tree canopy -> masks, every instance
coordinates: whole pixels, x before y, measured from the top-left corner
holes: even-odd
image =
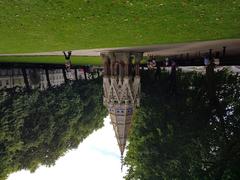
[[[75,148],[89,135],[95,130],[103,126],[103,118],[108,114],[102,103],[102,81],[98,79],[87,81],[77,81],[56,87],[52,87],[45,91],[34,90],[28,91],[18,88],[10,89],[6,91],[1,91],[0,98],[0,163],[0,179],[6,179],[10,173],[23,169],[27,169],[33,172],[41,165],[52,166],[59,157],[64,155],[69,150]]]
[[[125,163],[128,167],[126,179],[202,179],[239,179],[240,175],[239,166],[240,168],[240,106],[240,77],[224,70],[209,75],[209,73],[205,74],[177,72],[176,81],[172,81],[167,72],[161,72],[159,80],[154,80],[152,72],[145,73],[142,77],[142,96],[141,107],[138,109],[133,118],[133,123],[129,139],[128,151],[125,159]]]

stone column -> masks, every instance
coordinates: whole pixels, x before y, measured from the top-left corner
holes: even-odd
[[[130,59],[130,53],[126,52],[118,52],[116,53],[115,54],[116,58],[119,62],[124,63],[124,70],[123,68],[124,72],[124,76],[128,76],[129,74],[129,67],[130,61],[129,63]]]
[[[100,55],[103,60],[104,68],[104,69],[103,75],[105,76],[110,75],[110,71],[109,73],[110,68],[109,65],[110,67],[108,56],[106,54],[102,53]]]
[[[118,76],[119,75],[117,71],[118,69],[118,64],[120,63],[116,62],[115,61],[114,67],[114,71],[113,75],[116,76]]]
[[[114,76],[115,74],[115,69],[116,59],[114,53],[110,52],[109,51],[108,55],[110,62],[110,68],[111,76]]]
[[[119,76],[121,79],[121,81],[124,75],[124,64],[121,62],[119,65]]]
[[[136,75],[138,75],[139,77],[140,73],[140,63],[143,58],[143,53],[136,53],[135,57],[136,63],[135,69]]]

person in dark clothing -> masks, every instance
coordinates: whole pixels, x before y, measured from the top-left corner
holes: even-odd
[[[67,54],[64,50],[63,52],[65,59],[65,66],[68,72],[69,70],[70,72],[71,64],[71,58],[70,60],[72,53],[72,51],[68,51]]]
[[[68,51],[67,54],[64,50],[63,52],[66,60],[70,60],[70,59],[72,52],[73,51]]]

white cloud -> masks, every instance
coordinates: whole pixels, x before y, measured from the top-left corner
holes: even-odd
[[[104,119],[104,127],[97,131],[96,131],[88,137],[79,145],[78,149],[69,151],[66,155],[57,160],[55,166],[49,168],[42,166],[35,171],[37,172],[31,173],[28,171],[24,170],[14,173],[9,176],[8,180],[33,180],[54,179],[63,180],[67,179],[72,180],[122,180],[125,173],[121,173],[120,153],[115,136],[109,117]]]

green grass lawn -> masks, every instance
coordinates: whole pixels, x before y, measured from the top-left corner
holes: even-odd
[[[47,63],[54,64],[65,64],[65,61],[64,56],[25,56],[27,57],[21,56],[0,56],[0,63],[36,63],[49,64]],[[102,57],[85,57],[81,56],[81,57],[76,56],[72,56],[71,59],[72,64],[75,65],[95,65],[99,66],[103,65],[103,60],[100,58]],[[147,60],[146,58],[142,58],[144,59],[140,62],[143,64],[145,64]]]
[[[41,56],[24,57],[20,56],[16,57],[12,57],[8,56],[9,57],[0,57],[0,62],[17,63],[48,63],[61,64],[65,64],[65,60],[63,55],[61,58],[60,56],[45,56],[39,57]],[[80,57],[72,56],[71,58],[72,64],[77,65],[101,65],[102,63],[100,57]]]
[[[0,0],[0,53],[9,53],[32,52],[50,51],[76,49],[112,47],[140,45],[166,43],[229,38],[236,38],[240,37],[240,0],[139,0]]]

